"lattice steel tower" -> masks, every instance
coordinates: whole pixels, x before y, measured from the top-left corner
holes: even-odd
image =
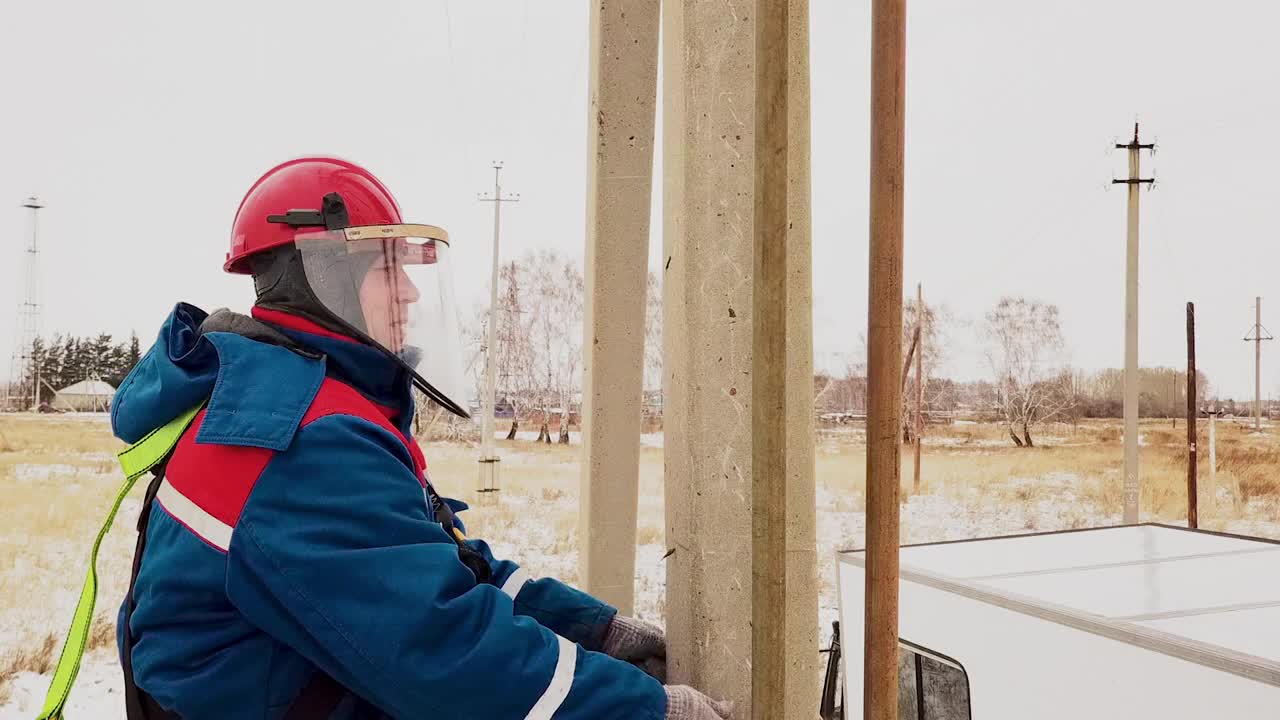
[[[24,252],[24,294],[18,306],[8,394],[6,405],[20,409],[35,408],[38,404],[39,369],[36,365],[32,350],[40,332],[41,314],[38,259],[39,211],[43,206],[36,197],[28,197],[21,207],[30,209],[30,230]]]

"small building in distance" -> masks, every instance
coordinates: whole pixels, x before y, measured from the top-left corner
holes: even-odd
[[[73,384],[56,392],[53,407],[60,410],[65,410],[87,412],[104,412],[110,409],[110,405],[116,390],[109,384],[101,380],[93,379],[88,379]]]

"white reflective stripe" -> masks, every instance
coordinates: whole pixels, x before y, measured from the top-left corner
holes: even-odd
[[[178,491],[165,479],[161,483],[156,496],[166,511],[177,520],[210,544],[225,551],[229,548],[233,528],[212,516]]]
[[[502,592],[506,594],[514,601],[523,587],[530,579],[527,571],[522,568],[517,568],[508,578],[501,587]]]
[[[526,716],[526,720],[550,720],[568,695],[573,682],[576,669],[577,645],[558,635],[559,655],[554,674],[545,692]]]

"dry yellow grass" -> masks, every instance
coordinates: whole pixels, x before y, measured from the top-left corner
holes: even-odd
[[[5,499],[0,534],[0,635],[0,701],[2,704],[8,679],[25,670],[44,672],[52,667],[86,571],[89,546],[120,484],[114,453],[120,446],[101,419],[74,417],[41,417],[0,414],[0,491]],[[130,531],[139,505],[135,499],[124,506],[104,546],[99,572],[103,587],[89,642],[90,649],[114,643],[115,611],[126,583],[133,543]]]
[[[0,491],[4,498],[0,537],[0,704],[7,679],[24,670],[49,669],[72,611],[94,534],[121,481],[113,454],[120,447],[103,419],[0,416]],[[926,439],[922,495],[948,499],[971,517],[1029,507],[1053,498],[1059,503],[1050,523],[1067,528],[1095,524],[1121,511],[1121,432],[1116,421],[1042,428],[1036,448],[1014,449],[1004,428],[987,424],[930,428]],[[477,501],[475,449],[464,445],[434,443],[426,447],[430,473],[441,492],[468,501],[473,507],[465,516],[471,536],[482,537],[516,557],[536,556],[543,565],[532,570],[573,582],[577,581],[579,446],[541,445],[520,441],[498,443],[503,456],[500,500]],[[1219,528],[1238,517],[1271,518],[1280,500],[1280,440],[1273,429],[1254,436],[1247,427],[1219,423],[1217,485],[1210,488],[1206,428],[1200,432],[1201,525]],[[1170,521],[1185,519],[1185,427],[1172,428],[1167,420],[1142,423],[1143,518]],[[816,459],[821,511],[830,523],[852,522],[863,509],[865,490],[865,449],[858,429],[821,432]],[[124,504],[100,557],[99,615],[91,645],[110,645],[114,640],[114,613],[127,582],[140,489]],[[638,545],[660,558],[665,536],[662,489],[663,449],[646,447],[641,452]],[[903,498],[911,504],[911,453],[903,452]],[[1024,513],[1028,529],[1049,529],[1031,513]],[[827,544],[858,540],[853,532],[827,540]],[[913,537],[909,512],[904,515],[904,540]],[[826,558],[834,547],[822,547],[819,555]]]
[[[930,428],[925,441],[921,492],[964,493],[975,486],[990,504],[1036,501],[1045,490],[1057,489],[1061,482],[1030,482],[1047,478],[1074,483],[1074,491],[1084,500],[1104,508],[1122,508],[1122,429],[1116,421],[1089,421],[1076,426],[1056,425],[1042,429],[1035,448],[1015,448],[1002,427],[993,425],[967,425]],[[1218,423],[1216,484],[1211,483],[1206,422],[1198,426],[1198,481],[1201,518],[1229,520],[1239,512],[1239,506],[1257,500],[1269,503],[1280,499],[1280,438],[1272,428],[1255,435],[1247,425]],[[1167,521],[1185,519],[1187,504],[1186,427],[1181,421],[1175,429],[1168,420],[1152,420],[1141,423],[1140,470],[1144,519]],[[817,469],[819,485],[834,493],[861,498],[865,491],[865,456],[859,443],[827,443],[820,446]],[[902,462],[903,498],[912,494],[912,460],[910,448],[904,448]]]

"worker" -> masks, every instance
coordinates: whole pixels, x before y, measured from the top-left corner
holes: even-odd
[[[665,686],[665,640],[662,631],[552,578],[534,579],[511,561],[496,559],[484,541],[468,538],[459,514],[466,504],[438,495],[411,430],[414,386],[442,407],[465,418],[447,234],[437,226],[405,224],[392,194],[372,174],[349,161],[313,156],[278,165],[253,184],[235,216],[225,271],[252,276],[257,298],[250,315],[178,304],[161,328],[158,340],[120,387],[110,416],[116,436],[134,444],[197,407],[149,489],[129,591],[121,608],[118,635],[130,720],[273,718],[398,718],[723,720],[732,708],[687,686]]]

